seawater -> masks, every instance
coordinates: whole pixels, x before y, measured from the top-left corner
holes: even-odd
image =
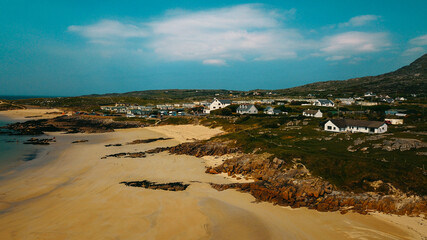
[[[37,154],[44,146],[36,145],[22,144],[27,140],[33,136],[24,136],[16,135],[0,134],[0,173],[3,173],[16,167],[22,164],[35,158]],[[5,118],[1,117],[0,120],[0,126],[4,126],[11,123],[16,122],[10,119]]]

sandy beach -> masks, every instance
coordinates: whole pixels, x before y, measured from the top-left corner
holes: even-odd
[[[324,213],[303,208],[293,209],[286,207],[275,206],[269,203],[256,203],[251,195],[231,190],[219,192],[211,188],[209,183],[229,183],[237,180],[220,175],[212,175],[204,173],[206,163],[211,164],[214,159],[206,159],[180,155],[171,155],[167,153],[150,154],[145,158],[100,158],[106,155],[121,152],[144,151],[158,147],[172,146],[182,142],[197,139],[206,139],[222,132],[217,129],[211,129],[200,126],[186,125],[184,126],[166,126],[119,130],[110,133],[94,134],[72,134],[50,133],[58,139],[46,152],[7,175],[0,181],[0,239],[199,239],[424,239],[427,234],[427,222],[420,218],[410,218],[378,214],[372,215],[329,213]],[[186,190],[177,192],[139,188],[126,186],[119,182],[145,180],[163,183],[180,181],[191,185]],[[174,139],[134,145],[124,144],[137,139],[158,138],[156,137],[170,137]],[[88,142],[74,144],[70,142],[85,138]],[[125,145],[114,147],[107,147],[103,145],[120,143]]]
[[[37,119],[47,119],[56,117],[62,115],[63,110],[55,108],[51,109],[45,108],[36,108],[34,109],[24,109],[14,110],[0,111],[0,117],[4,117],[13,119],[19,121],[25,121]]]

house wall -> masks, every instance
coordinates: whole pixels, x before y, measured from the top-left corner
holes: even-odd
[[[370,132],[370,129],[366,127],[349,126],[348,126],[347,127],[345,131],[351,132],[353,133],[357,132],[368,133]]]
[[[387,132],[388,128],[387,124],[385,124],[381,125],[378,129],[376,129],[375,133],[382,133]]]
[[[315,113],[317,114],[309,114],[305,112],[303,112],[303,116],[312,117],[318,118],[322,118],[323,117],[323,113],[322,113],[318,111],[318,112]]]
[[[340,132],[340,129],[334,124],[330,121],[329,121],[324,125],[324,129],[325,131],[336,132]]]
[[[366,133],[382,133],[387,132],[387,124],[385,124],[385,123],[378,128],[374,128],[374,131],[372,132],[371,129],[371,128],[366,127],[348,126],[345,128],[340,129],[334,124],[330,121],[329,121],[324,125],[324,129],[325,131],[336,132],[350,132],[354,133],[357,132]]]
[[[218,100],[215,99],[209,106],[209,110],[215,110],[223,108],[231,104],[223,104]]]
[[[385,121],[391,121],[389,122],[393,125],[399,125],[404,123],[403,119],[385,119]]]

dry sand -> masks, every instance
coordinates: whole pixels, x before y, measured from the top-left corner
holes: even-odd
[[[39,108],[41,109],[24,109],[14,110],[0,111],[0,116],[1,116],[21,121],[25,120],[25,121],[29,120],[38,119],[44,119],[53,118],[62,115],[63,110],[54,108],[55,109],[45,109]]]
[[[232,181],[223,176],[204,174],[206,160],[190,156],[171,155],[164,153],[150,155],[145,158],[114,158],[100,159],[107,154],[132,151],[143,151],[161,146],[172,146],[188,139],[207,138],[221,132],[216,129],[210,129],[198,126],[162,126],[152,128],[119,130],[113,133],[64,135],[55,133],[57,141],[56,145],[49,146],[49,150],[36,159],[23,165],[20,169],[4,177],[0,182],[0,239],[191,239],[420,239],[427,234],[425,224],[416,230],[396,222],[397,216],[366,216],[358,214],[323,213],[303,208],[298,209],[276,206],[269,203],[256,203],[251,195],[233,190],[218,192],[210,187],[209,182],[220,183],[228,183]],[[180,181],[191,184],[185,191],[175,192],[129,187],[119,183],[123,181],[134,181],[147,180],[162,183]],[[105,144],[130,142],[134,140],[167,136],[175,139],[135,145],[126,145],[118,147],[104,147]],[[69,144],[75,139],[89,139],[87,143]],[[422,219],[415,219],[418,225]]]

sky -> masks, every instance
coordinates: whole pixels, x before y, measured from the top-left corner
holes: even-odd
[[[196,1],[192,0],[168,1],[164,0],[150,1],[135,0],[117,1],[64,0],[60,1],[42,1],[0,0],[0,95],[36,95],[71,96],[157,89],[221,89],[240,90],[263,89],[282,89],[318,81],[341,80],[390,72],[410,63],[427,52],[427,1],[373,0],[345,1],[340,0],[322,1],[301,0],[261,1]]]

